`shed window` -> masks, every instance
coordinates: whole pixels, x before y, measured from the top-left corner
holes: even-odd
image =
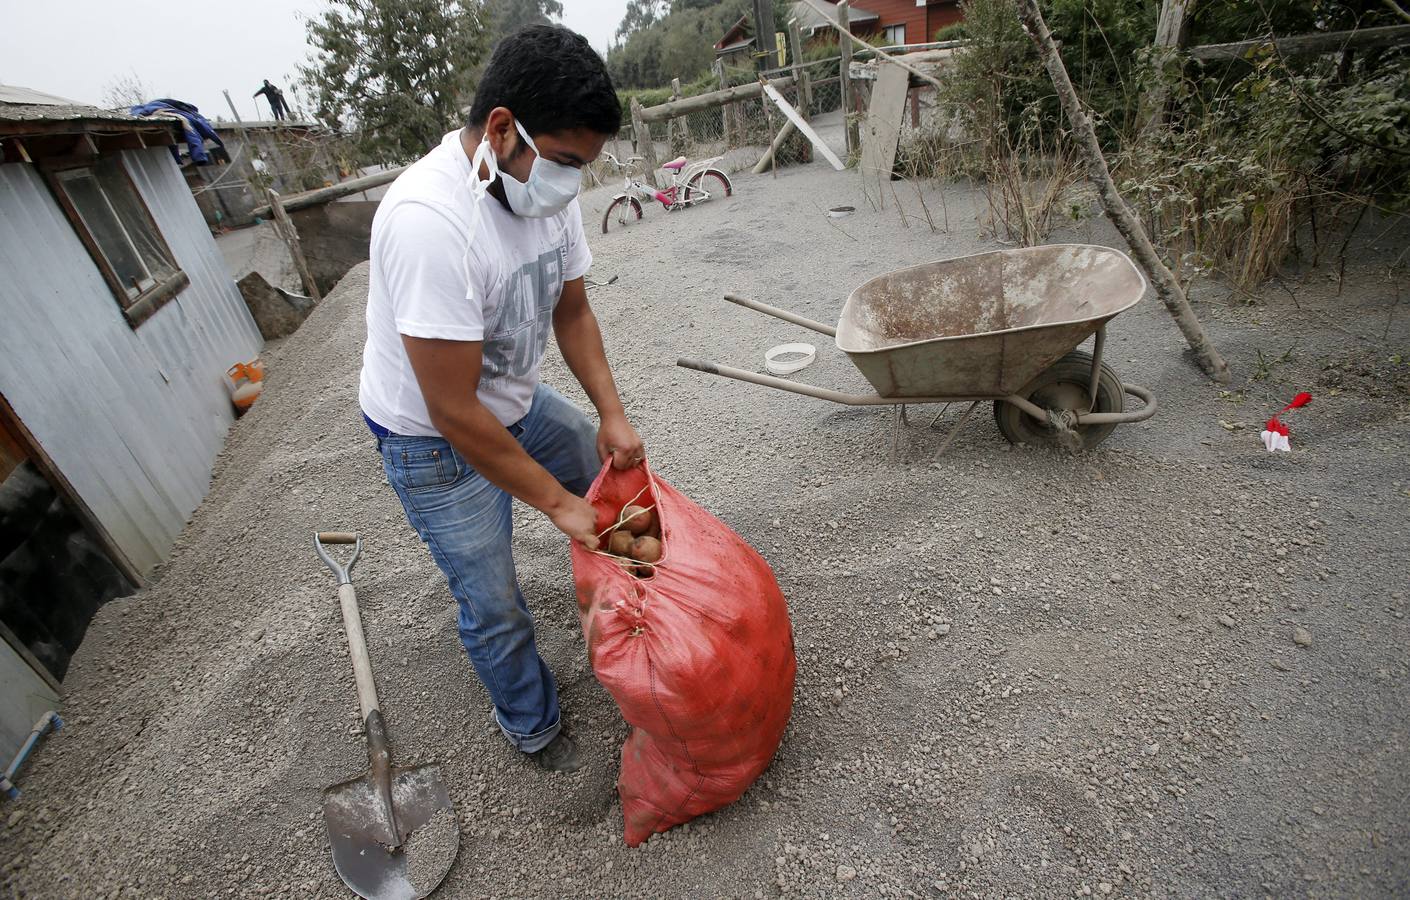
[[[883,30],[883,36],[882,45],[895,47],[906,45],[906,28],[905,24],[897,24],[899,25],[886,26]]]
[[[53,173],[53,181],[65,201],[65,209],[123,310],[134,325],[143,320],[188,283],[127,174],[119,156],[104,156],[86,165],[61,169]]]

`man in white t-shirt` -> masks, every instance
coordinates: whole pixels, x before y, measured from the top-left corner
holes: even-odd
[[[562,27],[532,26],[499,43],[484,74],[465,125],[397,178],[380,205],[372,227],[367,329],[359,401],[409,521],[429,548],[459,604],[460,637],[493,703],[496,722],[512,744],[549,770],[570,771],[581,765],[574,743],[562,732],[555,679],[536,649],[533,621],[518,587],[511,550],[511,504],[514,497],[543,512],[566,535],[596,549],[593,508],[581,497],[606,459],[624,469],[644,460],[643,443],[625,417],[582,280],[591,263],[577,200],[582,167],[596,158],[620,124],[620,106],[604,64],[584,38]],[[598,427],[564,397],[539,382],[539,368],[550,334],[599,415]]]

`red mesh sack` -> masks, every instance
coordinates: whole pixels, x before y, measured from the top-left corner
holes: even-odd
[[[612,695],[632,730],[622,750],[618,789],[622,801],[626,841],[629,846],[737,800],[771,762],[791,714],[796,663],[786,603],[768,563],[736,533],[642,466],[618,472],[608,462],[586,495],[597,511],[597,532],[609,528],[627,504],[654,507],[661,533],[663,555],[649,576],[638,578],[609,556],[573,544],[572,559],[581,620],[593,673]]]

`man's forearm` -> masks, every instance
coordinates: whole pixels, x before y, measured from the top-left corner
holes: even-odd
[[[479,474],[514,497],[547,514],[551,514],[571,496],[548,471],[528,455],[506,428],[479,402],[471,402],[433,415],[433,422],[439,431]]]
[[[555,316],[554,324],[555,334],[561,353],[571,372],[580,383],[602,419],[624,415],[622,404],[606,357],[600,328],[591,309],[584,304],[574,315],[562,317]]]

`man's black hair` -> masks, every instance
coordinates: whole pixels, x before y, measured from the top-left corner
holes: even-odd
[[[467,124],[475,128],[483,128],[492,109],[502,106],[509,109],[531,135],[580,128],[603,134],[615,134],[621,125],[621,107],[603,60],[583,36],[561,26],[537,25],[523,28],[502,39],[494,51],[477,88]]]

